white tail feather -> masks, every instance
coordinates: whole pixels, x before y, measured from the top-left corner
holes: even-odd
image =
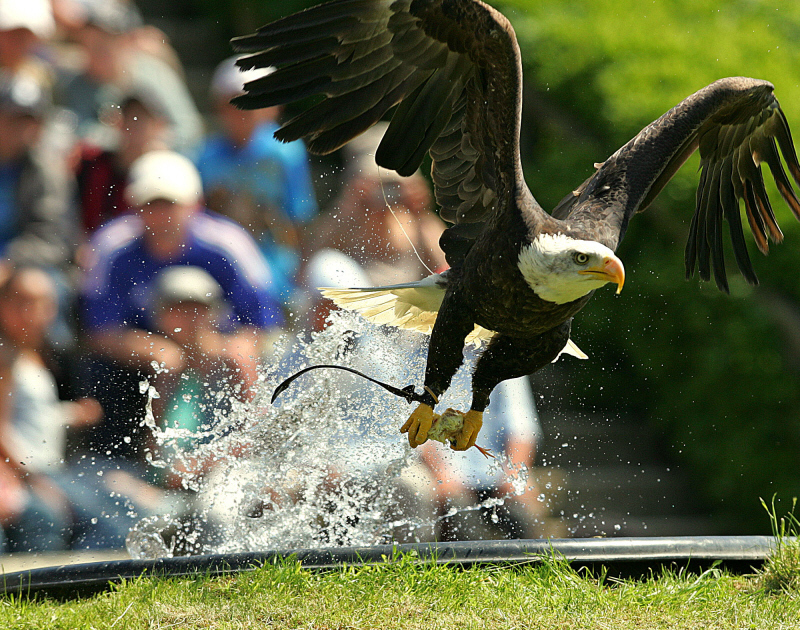
[[[559,359],[561,355],[566,354],[575,357],[579,359],[584,360],[588,359],[588,355],[587,355],[582,351],[578,347],[570,338],[564,347],[553,361],[553,363]]]
[[[445,293],[446,281],[441,274],[435,274],[417,282],[372,288],[356,288],[350,289],[320,288],[322,295],[334,301],[339,307],[358,312],[371,321],[378,324],[385,324],[420,332],[430,334]]]

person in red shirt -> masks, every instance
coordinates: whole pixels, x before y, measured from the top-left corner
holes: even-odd
[[[121,102],[116,122],[119,133],[119,144],[113,151],[94,146],[85,146],[77,170],[78,191],[81,222],[87,236],[111,219],[131,211],[128,200],[124,194],[130,166],[138,157],[151,150],[167,148],[167,140],[169,132],[169,120],[155,97],[140,91],[129,95]]]

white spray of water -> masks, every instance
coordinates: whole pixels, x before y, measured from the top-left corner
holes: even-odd
[[[214,424],[194,432],[185,429],[158,426],[149,404],[146,422],[159,444],[158,456],[151,458],[151,464],[178,472],[193,505],[183,513],[144,518],[127,537],[128,552],[135,558],[171,556],[177,553],[226,553],[341,545],[364,545],[428,539],[435,523],[417,514],[401,478],[417,464],[418,452],[409,448],[398,429],[410,412],[408,403],[355,376],[335,370],[317,370],[299,378],[272,406],[269,399],[276,385],[300,368],[323,363],[348,366],[399,386],[423,381],[424,355],[419,349],[425,338],[415,333],[379,328],[351,312],[335,312],[330,327],[306,340],[301,337],[284,340],[276,356],[283,357],[262,370],[255,398],[250,403],[232,402],[228,411],[217,413]],[[527,491],[526,470],[512,470],[517,494]],[[448,394],[463,406],[469,393],[456,390]],[[462,509],[490,507],[503,499],[487,499],[491,502]],[[198,462],[205,462],[206,474],[193,474]],[[143,383],[143,391],[158,396],[151,383]],[[487,460],[488,467],[499,463]]]

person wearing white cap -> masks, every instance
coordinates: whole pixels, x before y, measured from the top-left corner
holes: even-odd
[[[50,0],[0,0],[0,67],[12,73],[18,72],[22,66],[29,62],[34,48],[40,40],[48,40],[56,30]]]
[[[147,437],[139,433],[138,421],[130,420],[141,416],[143,400],[137,388],[143,374],[152,374],[153,364],[178,373],[187,365],[187,356],[182,346],[158,331],[151,295],[161,270],[174,266],[192,266],[204,270],[220,285],[227,310],[216,333],[204,336],[204,347],[197,349],[209,361],[228,362],[236,367],[246,395],[256,378],[256,358],[263,334],[282,325],[282,310],[272,294],[270,269],[250,235],[237,224],[203,209],[201,179],[190,159],[171,151],[159,150],[146,153],[132,164],[127,193],[136,212],[113,220],[96,232],[89,246],[92,256],[82,289],[83,323],[90,346],[100,359],[94,379],[95,394],[107,410],[107,423],[93,434],[93,446],[102,452],[134,459],[143,458]]]
[[[197,160],[209,208],[232,218],[247,228],[259,243],[276,273],[276,281],[285,297],[294,290],[292,279],[299,264],[299,248],[304,226],[317,212],[316,197],[312,186],[308,157],[302,143],[281,144],[273,136],[281,109],[277,107],[245,111],[238,109],[230,103],[231,98],[242,93],[244,84],[268,74],[270,70],[241,71],[235,64],[236,57],[230,57],[218,65],[211,80],[210,93],[221,132],[210,136],[200,149]]]

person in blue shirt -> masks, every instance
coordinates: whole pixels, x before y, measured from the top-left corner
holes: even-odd
[[[231,98],[242,93],[244,83],[265,75],[263,70],[241,72],[235,65],[235,56],[220,63],[212,78],[210,91],[220,131],[210,136],[200,149],[196,162],[201,175],[208,207],[235,220],[250,231],[267,257],[274,272],[274,281],[285,301],[289,300],[295,288],[294,279],[300,260],[299,252],[303,228],[317,213],[317,203],[312,185],[308,156],[302,143],[282,143],[274,139],[273,134],[278,128],[279,107],[247,111],[239,110],[230,103]]]
[[[132,163],[127,191],[132,205],[138,211],[115,219],[99,230],[89,244],[92,256],[82,287],[83,323],[89,346],[97,358],[89,381],[106,411],[106,423],[94,432],[91,446],[102,455],[121,456],[135,460],[144,457],[149,435],[139,427],[144,401],[138,387],[142,377],[167,370],[179,374],[187,364],[186,350],[168,336],[158,333],[153,286],[161,271],[173,266],[192,266],[206,271],[222,288],[226,311],[215,334],[203,335],[203,347],[194,349],[208,360],[235,364],[244,397],[256,380],[257,357],[265,336],[283,324],[282,310],[272,291],[270,268],[250,235],[240,225],[208,211],[201,205],[202,189],[199,174],[191,161],[176,152],[150,151]]]

